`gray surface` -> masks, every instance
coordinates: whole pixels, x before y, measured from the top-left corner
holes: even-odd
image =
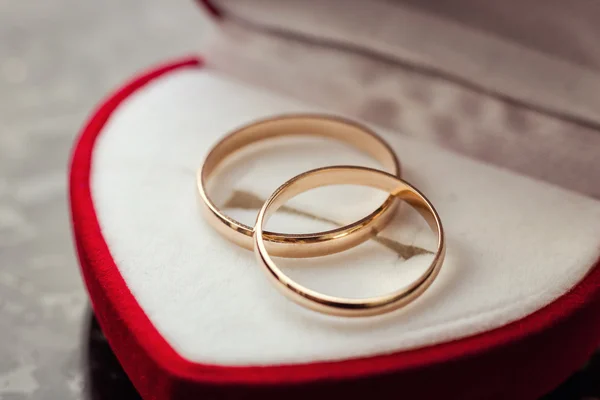
[[[68,399],[85,398],[85,372],[89,365],[85,356],[90,318],[87,299],[80,277],[71,242],[66,193],[66,174],[70,148],[74,137],[94,105],[109,91],[138,71],[166,58],[183,56],[195,52],[207,23],[192,0],[127,0],[27,2],[16,0],[5,0],[0,3],[0,399]]]

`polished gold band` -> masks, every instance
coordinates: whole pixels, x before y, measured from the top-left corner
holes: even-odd
[[[281,116],[262,120],[240,128],[226,136],[211,149],[197,175],[197,185],[207,220],[224,237],[247,249],[253,249],[252,237],[254,229],[223,214],[206,193],[205,185],[209,178],[221,163],[230,155],[250,144],[270,138],[297,135],[321,136],[347,143],[371,156],[380,162],[387,171],[400,177],[400,164],[394,152],[385,141],[365,126],[342,118],[322,115],[300,114]],[[333,230],[308,234],[288,234],[269,232],[260,233],[271,255],[284,257],[310,257],[336,253],[357,245],[369,239],[374,231],[382,229],[392,216],[396,205],[394,197],[390,196],[372,213],[358,221]]]
[[[278,188],[264,204],[260,211],[255,225],[254,248],[258,260],[278,288],[289,298],[301,305],[320,312],[334,315],[351,317],[376,315],[397,309],[413,300],[425,291],[437,276],[445,257],[445,241],[443,229],[439,216],[430,201],[414,187],[395,176],[382,171],[363,167],[343,166],[334,166],[308,171],[293,178]],[[322,294],[307,288],[292,280],[282,272],[272,260],[265,245],[263,227],[270,216],[290,199],[299,194],[314,188],[337,184],[354,184],[373,187],[387,191],[392,195],[407,202],[419,212],[434,232],[438,235],[437,248],[433,260],[425,272],[408,286],[392,293],[380,296],[362,299],[341,298]]]

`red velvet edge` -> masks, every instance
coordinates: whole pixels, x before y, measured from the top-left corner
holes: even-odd
[[[95,140],[112,113],[124,99],[152,80],[177,69],[201,67],[202,62],[194,57],[155,69],[135,79],[108,98],[99,106],[83,129],[73,151],[70,174],[70,202],[74,235],[82,272],[97,318],[113,350],[139,392],[146,399],[182,399],[209,396],[232,398],[279,398],[298,399],[308,396],[319,398],[335,395],[350,398],[394,394],[407,398],[432,399],[442,398],[479,399],[533,399],[550,390],[583,365],[600,341],[600,268],[598,262],[583,281],[551,304],[524,318],[500,328],[470,337],[429,347],[386,355],[340,361],[278,366],[228,367],[193,363],[178,355],[151,323],[127,287],[104,240],[94,209],[89,182]]]

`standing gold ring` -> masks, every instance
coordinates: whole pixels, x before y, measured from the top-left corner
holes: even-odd
[[[395,153],[385,141],[365,126],[342,118],[323,115],[299,114],[282,116],[266,119],[244,126],[231,133],[218,142],[210,151],[197,175],[197,185],[206,218],[213,227],[226,238],[247,249],[253,249],[252,237],[254,229],[222,213],[209,197],[205,188],[206,182],[223,160],[247,145],[269,138],[296,135],[321,136],[334,139],[351,145],[373,157],[381,163],[385,169],[400,177],[400,165]],[[261,233],[271,254],[283,257],[313,257],[339,252],[357,245],[369,239],[373,231],[382,229],[391,218],[397,204],[394,197],[390,196],[377,209],[367,216],[355,222],[333,230],[308,234],[289,234],[269,232]]]
[[[254,248],[258,262],[263,266],[271,279],[282,293],[302,306],[327,314],[351,317],[377,315],[397,309],[407,304],[416,298],[428,288],[439,272],[445,256],[445,241],[442,223],[436,210],[427,198],[413,186],[397,177],[382,171],[363,167],[347,166],[335,166],[312,170],[294,177],[278,188],[264,204],[258,215],[255,227]],[[418,211],[438,237],[436,250],[433,260],[425,272],[408,286],[388,294],[362,299],[342,298],[322,294],[307,288],[292,280],[282,272],[272,260],[265,245],[263,227],[270,216],[288,200],[301,193],[314,188],[337,184],[354,184],[372,187],[387,191],[393,196],[405,201]]]

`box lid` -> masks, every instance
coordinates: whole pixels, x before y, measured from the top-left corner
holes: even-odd
[[[594,25],[591,16],[598,7],[578,0],[566,11],[558,4],[532,0],[477,4],[466,0],[421,4],[405,1],[292,1],[255,0],[243,2],[213,0],[205,3],[219,19],[221,27],[204,48],[210,66],[236,78],[416,137],[493,164],[599,198],[600,164],[595,162],[600,146],[600,101],[596,95],[600,90],[600,57],[592,44],[600,41],[600,27]]]
[[[304,41],[328,47],[362,53],[394,63],[400,63],[409,67],[522,103],[543,112],[596,125],[600,122],[600,101],[596,95],[600,90],[600,50],[592,44],[600,42],[600,27],[596,22],[600,5],[581,0],[571,2],[567,11],[561,3],[535,0],[494,2],[479,2],[471,0],[453,0],[449,2],[421,2],[413,0],[392,1],[332,0],[285,1],[259,0],[250,1],[206,0],[202,2],[215,16],[276,35],[293,36]]]

